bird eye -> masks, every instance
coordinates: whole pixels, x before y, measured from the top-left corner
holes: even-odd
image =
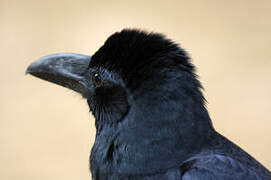
[[[96,73],[92,76],[92,80],[95,86],[99,86],[103,83],[102,82],[100,75],[97,73]]]

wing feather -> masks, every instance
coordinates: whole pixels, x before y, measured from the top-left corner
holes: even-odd
[[[231,157],[220,155],[210,155],[206,156],[198,157],[192,159],[183,164],[181,168],[182,176],[182,180],[270,180],[270,177],[265,177],[261,175],[257,174],[257,172],[236,160],[232,159]]]

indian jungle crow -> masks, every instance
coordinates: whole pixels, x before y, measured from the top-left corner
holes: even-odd
[[[132,29],[125,29],[110,36],[99,50],[92,56],[76,54],[55,54],[43,57],[31,64],[25,72],[42,79],[55,83],[73,90],[79,93],[87,100],[89,107],[95,118],[95,125],[97,130],[95,142],[90,154],[90,168],[93,180],[271,180],[271,172],[247,153],[215,130],[205,105],[205,100],[201,91],[202,87],[195,73],[195,68],[186,52],[177,44],[163,35],[156,33],[149,33],[144,31]]]

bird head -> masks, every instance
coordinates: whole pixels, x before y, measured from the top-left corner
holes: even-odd
[[[92,152],[97,155],[92,158],[95,163],[101,159],[126,162],[125,168],[129,168],[127,164],[144,164],[138,172],[155,165],[152,169],[158,169],[166,166],[170,166],[180,160],[175,157],[185,153],[179,150],[176,154],[173,149],[184,149],[190,153],[202,143],[189,143],[195,141],[202,141],[212,127],[207,110],[204,105],[205,101],[201,91],[201,85],[195,74],[193,66],[187,53],[171,40],[158,33],[148,33],[143,31],[126,29],[111,35],[100,49],[92,56],[73,54],[56,54],[43,57],[30,65],[26,72],[42,79],[55,83],[73,90],[81,94],[87,101],[91,111],[95,117],[97,132],[96,141]],[[144,149],[151,154],[146,157],[140,158]],[[118,154],[117,149],[123,152]],[[107,150],[103,152],[102,148]]]

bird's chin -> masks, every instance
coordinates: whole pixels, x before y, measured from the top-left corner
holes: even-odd
[[[89,107],[89,111],[93,113],[94,107],[94,106],[92,102],[91,98],[88,98],[87,101]]]

